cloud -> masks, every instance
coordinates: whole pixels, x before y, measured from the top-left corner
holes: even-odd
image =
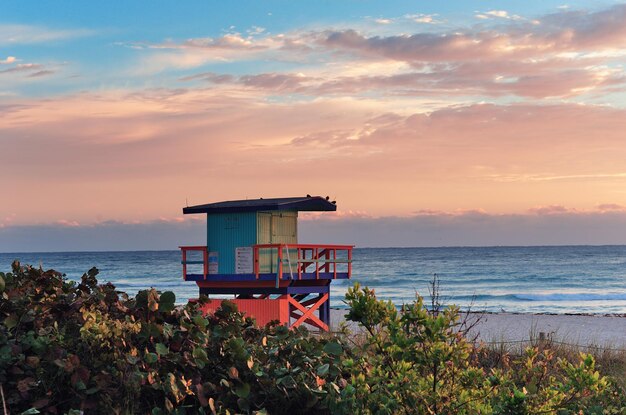
[[[63,223],[22,226],[14,226],[10,225],[0,229],[0,252],[53,252],[76,251],[165,250],[175,250],[180,244],[201,245],[206,243],[206,228],[198,223],[190,221],[175,222],[159,221],[151,221],[140,223],[128,223],[117,221],[108,221],[93,225],[81,225],[73,221]]]
[[[410,14],[403,16],[407,19],[411,21],[416,23],[437,24],[441,23],[443,22],[438,19],[438,14]]]
[[[381,57],[406,61],[410,63],[429,62],[462,61],[473,59],[499,60],[508,57],[525,58],[545,56],[559,52],[599,50],[620,48],[626,46],[626,5],[617,5],[605,10],[596,12],[570,11],[556,13],[542,17],[540,24],[513,23],[498,30],[482,28],[440,33],[423,32],[410,35],[368,36],[351,29],[339,31],[326,31],[319,38],[320,43],[329,47],[369,57]],[[491,15],[510,16],[502,11],[493,11]]]
[[[299,241],[303,243],[321,243],[354,244],[359,248],[371,247],[500,246],[606,244],[626,244],[626,211],[602,211],[580,212],[566,208],[561,211],[550,212],[545,214],[491,214],[483,212],[444,212],[411,216],[389,216],[373,217],[355,212],[346,212],[342,215],[324,214],[303,218],[299,223]],[[136,223],[108,221],[92,225],[57,224],[22,226],[8,225],[0,229],[0,252],[98,251],[103,250],[174,250],[180,245],[202,245],[206,243],[206,228],[201,221],[156,220]]]
[[[528,22],[503,10],[494,10],[484,13],[488,17],[495,17],[511,21],[493,28],[475,27],[445,32],[424,32],[396,35],[369,35],[353,29],[329,30],[316,35],[318,44],[348,58],[361,59],[368,61],[383,60],[405,62],[416,70],[398,75],[396,79],[371,74],[370,79],[345,79],[335,82],[367,88],[368,81],[390,83],[409,94],[440,94],[497,96],[509,94],[532,98],[569,97],[610,88],[623,88],[625,79],[623,68],[613,62],[617,57],[616,52],[626,47],[626,5],[617,5],[597,12],[574,11],[562,11]],[[406,81],[401,87],[399,80]]]
[[[490,11],[478,13],[475,16],[476,18],[485,20],[486,19],[497,18],[511,20],[523,20],[522,16],[511,14],[504,10],[490,10]]]
[[[261,27],[257,26],[251,26],[253,27],[249,29],[245,32],[249,35],[252,36],[259,35],[265,32],[266,32],[266,28]]]
[[[316,78],[309,77],[301,73],[289,74],[291,73],[264,73],[253,75],[245,75],[237,77],[226,74],[203,73],[181,78],[182,81],[193,81],[202,80],[217,85],[238,85],[247,88],[253,88],[267,91],[272,94],[289,93],[301,93],[310,94],[315,93],[312,83],[318,82]]]
[[[339,220],[351,218],[351,219],[358,218],[362,219],[367,218],[373,218],[373,216],[367,212],[363,211],[343,210],[338,210],[333,212],[307,212],[299,213],[299,220],[304,221],[334,220]]]
[[[402,97],[443,97],[451,101],[464,97],[483,97],[488,99],[511,96],[533,99],[588,97],[598,98],[603,94],[620,93],[626,86],[626,73],[620,63],[626,43],[626,5],[617,5],[596,12],[563,10],[529,21],[503,10],[490,10],[483,13],[487,17],[502,20],[496,27],[482,25],[435,32],[423,30],[407,34],[392,34],[400,22],[438,23],[436,14],[412,14],[394,18],[376,19],[381,26],[395,24],[377,34],[352,28],[321,30],[300,30],[276,35],[254,30],[247,35],[231,33],[218,37],[193,38],[180,41],[169,40],[161,43],[131,43],[127,45],[141,49],[140,59],[135,68],[135,75],[171,70],[182,71],[205,66],[212,63],[259,62],[257,72],[241,75],[211,73],[185,74],[178,77],[185,81],[202,79],[220,85],[242,85],[246,87],[271,89],[271,82],[277,82],[276,94],[303,94],[315,97],[332,95]],[[262,70],[266,61],[289,63],[303,69],[287,72]]]
[[[8,56],[6,59],[0,59],[0,64],[11,64],[16,62],[16,58],[12,56]]]
[[[94,34],[94,30],[82,29],[54,29],[40,26],[13,24],[0,24],[0,45],[26,44],[41,43],[45,43],[70,39],[88,36]]]
[[[43,65],[34,63],[25,63],[23,64],[17,64],[9,68],[0,70],[0,77],[10,77],[10,82],[14,82],[18,77],[22,79],[29,78],[40,78],[45,77],[51,75],[55,73],[55,71],[47,68]]]
[[[63,227],[78,227],[82,225],[77,221],[73,220],[62,219],[60,219],[56,221],[56,224]]]
[[[203,73],[182,77],[183,82],[201,80],[218,85],[237,85],[268,90],[273,94],[302,94],[316,97],[334,95],[360,95],[365,96],[374,92],[392,97],[425,96],[439,96],[444,97],[470,95],[481,95],[491,97],[514,95],[531,98],[562,97],[576,96],[596,89],[618,87],[626,83],[626,77],[617,71],[604,68],[589,68],[581,70],[570,70],[552,71],[539,63],[532,68],[522,64],[510,69],[500,66],[500,72],[508,75],[493,75],[499,69],[486,70],[479,65],[470,63],[441,69],[433,72],[410,72],[375,75],[343,75],[335,76],[324,74],[309,75],[302,73],[262,73],[254,75],[233,76],[228,74]],[[516,72],[514,78],[509,77]],[[542,69],[548,70],[542,73]]]
[[[198,38],[190,39],[180,44],[164,43],[166,44],[155,45],[149,46],[153,48],[194,48],[214,50],[229,50],[238,49],[253,50],[264,49],[265,47],[254,42],[251,37],[244,37],[237,33],[232,34],[227,34],[217,38]]]
[[[140,74],[157,72],[174,69],[184,69],[195,68],[213,62],[225,62],[249,60],[261,57],[265,53],[276,51],[287,44],[283,36],[264,35],[264,30],[257,28],[245,36],[239,33],[229,33],[219,37],[192,38],[179,42],[169,40],[161,43],[131,42],[121,44],[141,52],[140,59],[134,71]],[[295,39],[292,44],[298,43]]]
[[[55,72],[51,70],[41,70],[36,72],[35,72],[28,75],[29,78],[35,78],[42,77],[54,74]]]
[[[43,67],[43,65],[31,63],[27,63],[29,64],[18,64],[10,68],[2,70],[0,70],[0,74],[7,74],[21,72],[27,72],[40,71]]]
[[[599,181],[597,180],[603,181],[615,179],[620,180],[626,179],[626,172],[615,172],[613,173],[576,174],[563,175],[545,174],[523,174],[501,175],[494,175],[490,177],[495,181],[508,182],[514,182],[518,181],[533,182],[560,181]]]
[[[314,222],[301,222],[300,235],[306,235],[307,242],[320,243],[331,241],[338,243],[355,244],[359,247],[410,247],[421,246],[426,247],[449,246],[509,246],[598,244],[596,245],[624,244],[626,240],[626,212],[621,211],[611,212],[579,212],[565,208],[564,211],[541,214],[534,213],[528,214],[447,213],[443,212],[406,217],[350,218],[343,220],[321,219]]]
[[[378,19],[374,19],[374,20],[377,24],[386,25],[390,24],[394,21],[392,19],[386,18],[376,18]]]
[[[537,207],[529,209],[529,212],[540,215],[562,214],[566,213],[575,212],[577,211],[574,209],[570,209],[560,205],[552,205],[546,206]]]
[[[626,211],[626,206],[620,205],[621,204],[609,203],[604,203],[606,204],[601,204],[597,206],[597,209],[602,212],[617,211]]]
[[[254,188],[254,196],[276,195],[276,179],[284,194],[302,194],[302,182],[314,185],[305,192],[335,195],[342,209],[376,215],[405,214],[418,210],[483,209],[490,211],[517,211],[532,206],[566,205],[584,207],[591,199],[626,204],[623,141],[626,119],[625,110],[603,106],[564,104],[537,104],[444,106],[421,112],[398,112],[378,100],[336,98],[291,100],[266,100],[266,89],[296,88],[288,84],[296,78],[263,77],[246,79],[249,86],[226,86],[191,89],[158,89],[133,92],[109,91],[45,99],[16,99],[0,111],[0,146],[10,151],[0,152],[0,186],[15,197],[10,209],[20,212],[22,224],[28,218],[71,218],[83,224],[98,213],[125,219],[167,216],[178,211],[188,196],[192,203],[206,203],[209,198],[243,198]],[[41,205],[30,202],[28,189],[36,187],[42,200],[58,200],[43,211]]]
[[[444,20],[440,19],[438,14],[428,14],[418,13],[416,14],[406,14],[400,17],[377,18],[371,19],[376,23],[380,25],[406,25],[406,23],[433,24],[432,25],[444,23]]]

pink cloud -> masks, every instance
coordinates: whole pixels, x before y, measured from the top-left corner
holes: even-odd
[[[94,31],[85,29],[55,29],[46,27],[31,25],[9,24],[0,24],[0,45],[8,45],[43,43],[87,36],[94,34]]]
[[[132,93],[82,94],[43,101],[20,100],[0,114],[0,145],[11,150],[0,154],[0,178],[12,177],[9,189],[24,219],[70,217],[83,223],[99,214],[117,220],[178,215],[187,198],[190,204],[252,196],[301,194],[303,184],[314,186],[305,192],[335,195],[342,210],[380,215],[391,214],[406,215],[421,209],[449,211],[481,207],[489,211],[523,211],[530,206],[563,205],[585,207],[589,200],[610,200],[626,205],[626,196],[618,196],[624,180],[623,160],[626,156],[622,132],[626,130],[626,112],[608,107],[559,104],[549,105],[476,105],[444,108],[428,113],[402,115],[377,104],[343,99],[294,102],[260,102],[253,92],[208,89],[204,90],[154,90]],[[40,198],[60,201],[42,211],[38,204],[29,203],[27,188],[39,188]],[[276,194],[276,183],[280,183],[281,193]]]
[[[45,76],[54,74],[55,72],[51,70],[42,70],[35,72],[28,75],[28,77],[33,78],[43,77]]]
[[[602,212],[612,212],[616,211],[620,212],[622,211],[626,211],[626,206],[618,204],[612,203],[604,203],[606,204],[601,204],[597,206],[597,209]]]
[[[2,70],[0,70],[0,74],[5,74],[21,72],[28,72],[42,70],[43,66],[39,64],[28,63],[26,64],[18,64],[10,68]]]
[[[106,90],[40,98],[12,97],[0,107],[0,183],[12,197],[10,209],[20,211],[19,224],[70,218],[83,225],[99,217],[129,225],[160,217],[163,224],[178,224],[181,206],[249,196],[286,196],[305,192],[336,195],[341,211],[332,218],[403,217],[483,221],[486,215],[523,213],[522,217],[620,213],[625,204],[626,109],[589,103],[617,101],[611,93],[623,93],[626,78],[621,66],[626,40],[626,4],[594,12],[567,10],[539,18],[539,22],[508,18],[512,14],[495,11],[488,16],[500,19],[497,25],[487,21],[475,26],[435,32],[424,32],[424,25],[411,25],[417,32],[406,35],[384,35],[353,30],[303,31],[274,35],[253,29],[249,35],[233,34],[157,44],[136,44],[141,70],[154,71],[176,68],[177,87],[136,90]],[[203,68],[195,74],[188,70],[216,61],[249,62],[253,61],[290,62],[291,71],[260,70],[246,74],[215,73]],[[6,59],[0,72],[5,84],[51,74],[48,66]],[[0,218],[7,215],[8,204],[0,205]],[[565,102],[573,96],[586,105]],[[605,199],[614,203],[593,206]],[[426,21],[433,16],[414,17]]]
[[[404,217],[388,216],[370,218],[357,216],[340,218],[322,216],[317,220],[301,220],[299,230],[299,240],[304,243],[324,243],[355,244],[360,247],[447,246],[559,245],[568,244],[626,244],[626,216],[625,212],[600,213],[596,212],[584,213],[569,212],[562,214],[541,215],[533,214],[485,214],[478,218],[467,215],[452,215],[448,214]],[[158,221],[134,223],[108,222],[89,226],[71,227],[55,225],[20,226],[5,226],[0,233],[0,252],[102,250],[173,249],[181,243],[203,245],[206,239],[206,228],[196,223],[186,222],[162,222]]]
[[[305,212],[299,214],[299,218],[304,221],[334,220],[340,220],[348,218],[358,218],[360,219],[373,218],[373,216],[365,211],[341,210],[343,209],[332,212]]]
[[[236,77],[225,74],[204,73],[180,78],[185,81],[203,80],[218,85],[239,86],[267,91],[273,94],[302,94],[314,96],[363,95],[374,91],[391,96],[453,96],[475,94],[490,96],[514,95],[533,98],[576,96],[594,89],[623,85],[626,81],[626,77],[617,71],[590,67],[586,69],[569,69],[563,66],[558,70],[546,63],[533,65],[532,69],[524,65],[507,64],[485,70],[483,66],[469,63],[453,67],[442,68],[430,73],[407,73],[388,75],[362,76],[342,76],[334,78],[316,77],[298,74],[266,73]]]
[[[534,214],[541,215],[561,214],[575,212],[575,210],[570,209],[560,205],[552,205],[546,206],[537,207],[529,209],[529,212]]]
[[[82,225],[77,221],[73,220],[61,219],[60,219],[55,222],[55,223],[60,226],[65,227],[78,227]]]
[[[458,31],[447,33],[422,33],[381,37],[377,36],[367,36],[350,29],[342,31],[327,31],[318,39],[321,44],[334,48],[368,56],[379,56],[411,62],[422,62],[455,61],[475,59],[491,60],[514,56],[521,57],[529,57],[569,51],[597,50],[620,48],[626,45],[626,5],[617,5],[597,12],[573,11],[563,11],[540,18],[540,24],[515,23],[498,31],[485,29]],[[488,15],[496,17],[511,17],[505,11],[493,11]]]
[[[619,57],[614,54],[626,47],[626,5],[618,5],[596,12],[564,10],[529,21],[503,10],[492,10],[484,13],[485,17],[501,19],[504,23],[493,27],[483,25],[440,32],[420,32],[397,35],[374,35],[352,29],[311,31],[298,31],[277,35],[258,33],[253,37],[234,33],[215,38],[196,38],[179,42],[169,41],[158,44],[138,44],[142,48],[155,52],[143,55],[141,71],[160,71],[168,68],[181,69],[198,67],[217,60],[235,61],[272,60],[304,63],[308,68],[306,73],[262,72],[239,76],[228,74],[201,73],[182,77],[184,81],[203,80],[219,85],[233,85],[271,91],[275,94],[303,94],[311,96],[367,96],[373,93],[391,97],[422,96],[452,97],[467,96],[497,97],[511,95],[534,99],[571,97],[587,94],[623,90],[626,79],[622,68],[613,64]],[[434,23],[434,15],[406,15],[402,18]],[[354,74],[354,68],[369,64],[379,66],[359,74]],[[323,70],[330,54],[338,70]],[[401,70],[390,71],[391,63],[407,65]]]
[[[209,37],[203,38],[193,38],[180,42],[169,41],[161,43],[144,43],[136,42],[128,45],[136,49],[194,49],[217,50],[255,50],[264,49],[268,48],[257,41],[252,36],[244,37],[238,33],[230,33],[219,37],[213,38]]]

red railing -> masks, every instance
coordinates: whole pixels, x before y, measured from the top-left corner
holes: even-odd
[[[352,245],[329,245],[307,244],[259,244],[253,246],[254,260],[254,273],[258,279],[261,272],[260,255],[262,250],[268,250],[276,252],[277,256],[277,279],[282,279],[283,277],[285,262],[290,268],[288,270],[293,278],[294,270],[293,264],[294,261],[298,279],[302,279],[302,274],[307,273],[315,273],[317,279],[319,279],[320,272],[333,274],[333,278],[337,278],[337,264],[347,264],[347,275],[350,279],[352,268]],[[338,258],[338,253],[345,252],[347,257],[344,259]],[[291,259],[290,251],[296,250],[295,258]],[[314,267],[314,270],[309,270],[309,267]],[[285,260],[285,253],[288,255]]]
[[[291,277],[295,279],[296,273],[298,279],[302,279],[302,274],[314,273],[318,280],[321,273],[332,273],[333,278],[337,278],[337,274],[342,271],[337,269],[337,264],[346,264],[347,277],[351,278],[352,266],[352,245],[290,244],[261,244],[252,246],[254,266],[253,272],[257,280],[262,272],[261,267],[262,254],[270,254],[266,265],[270,265],[270,271],[266,273],[276,274],[277,280],[283,279],[285,264]],[[208,251],[206,246],[180,246],[182,254],[183,278],[187,280],[187,264],[203,264],[203,278],[206,279],[209,271],[208,260]],[[187,260],[188,251],[202,251],[202,260]],[[273,270],[273,255],[276,255],[277,271]],[[291,255],[294,250],[296,251],[292,259]]]
[[[208,251],[206,246],[180,246],[182,254],[183,278],[185,281],[187,278],[187,264],[203,264],[203,276],[205,280],[208,274]],[[202,261],[187,261],[187,251],[200,251],[203,253],[203,257]]]

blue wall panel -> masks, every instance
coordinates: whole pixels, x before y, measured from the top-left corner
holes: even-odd
[[[209,252],[216,251],[219,256],[219,274],[235,274],[235,248],[240,247],[248,247],[257,243],[257,229],[256,212],[245,212],[241,213],[229,213],[207,214],[207,244]]]

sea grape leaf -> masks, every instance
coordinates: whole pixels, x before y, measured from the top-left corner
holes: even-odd
[[[169,348],[165,345],[162,343],[157,343],[155,347],[158,355],[161,356],[167,355],[169,352]]]
[[[323,376],[327,374],[329,370],[329,364],[328,363],[321,365],[317,370],[317,375],[319,376]]]
[[[208,363],[208,357],[206,352],[203,348],[199,347],[195,347],[193,350],[192,354],[194,358],[196,363],[200,369],[204,368],[205,364]]]
[[[19,321],[19,317],[15,314],[12,314],[7,317],[6,317],[4,321],[4,325],[9,329],[16,327]]]
[[[168,313],[174,310],[175,306],[175,304],[173,303],[165,303],[159,302],[157,307],[161,312]]]
[[[141,308],[146,307],[147,307],[148,301],[148,291],[146,290],[142,290],[137,293],[136,298],[135,296],[137,306]]]
[[[292,376],[291,377],[290,375],[279,378],[276,383],[282,385],[287,388],[294,388],[297,386],[297,382],[295,380]]]
[[[100,388],[98,387],[94,387],[87,389],[85,392],[85,394],[90,395],[94,394],[100,391]]]
[[[167,338],[169,338],[173,336],[174,334],[174,328],[172,324],[164,323],[163,326],[163,335]]]
[[[175,293],[171,291],[166,291],[161,294],[160,299],[161,302],[169,302],[174,303],[176,299]]]
[[[335,342],[330,342],[325,345],[323,349],[326,353],[338,356],[342,354],[343,350],[342,346],[339,343]]]
[[[208,321],[204,316],[200,315],[195,315],[192,320],[193,320],[194,324],[196,324],[200,329],[204,331],[206,328],[208,324]]]
[[[244,399],[247,398],[250,392],[250,385],[247,383],[243,383],[236,388],[235,392],[237,396]]]
[[[129,363],[134,365],[135,364],[140,360],[139,357],[131,355],[132,354],[126,354],[126,359],[128,362]]]
[[[6,284],[4,279],[3,275],[0,275],[0,292],[3,292],[5,289]]]

